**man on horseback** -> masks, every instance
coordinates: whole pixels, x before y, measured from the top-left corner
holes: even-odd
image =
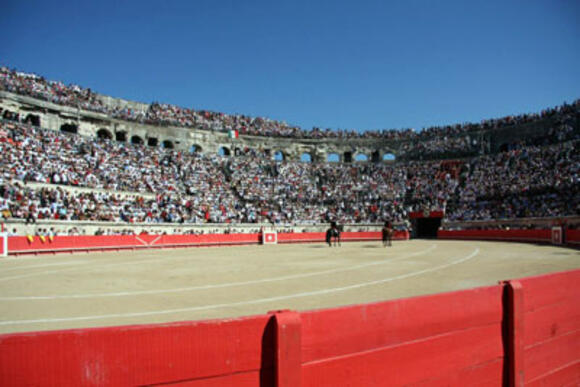
[[[390,221],[386,221],[382,229],[382,237],[383,245],[384,247],[391,246],[392,246],[392,237],[394,233],[391,222]]]
[[[331,227],[327,230],[326,235],[326,243],[330,246],[328,247],[332,247],[332,239],[334,239],[334,245],[337,246],[337,243],[340,247],[340,230],[336,222],[332,221],[334,222],[331,222]]]

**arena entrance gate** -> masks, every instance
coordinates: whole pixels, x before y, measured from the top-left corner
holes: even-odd
[[[412,212],[410,215],[411,222],[413,230],[412,236],[415,238],[437,238],[437,233],[444,215],[443,211],[426,211],[424,212]]]

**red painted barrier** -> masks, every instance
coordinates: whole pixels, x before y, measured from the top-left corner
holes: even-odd
[[[261,380],[273,385],[274,371],[275,331],[268,315],[224,321],[192,322],[172,324],[122,327],[20,334],[0,336],[0,386],[26,385],[45,386],[105,386],[151,385],[188,382],[192,385],[221,385],[254,386],[259,385]]]
[[[348,385],[358,386],[381,385],[427,384],[452,385],[468,380],[477,380],[482,383],[502,380],[503,352],[501,331],[502,311],[501,295],[502,287],[498,285],[486,288],[366,305],[303,313],[303,386],[325,386]]]
[[[148,248],[208,246],[216,245],[257,244],[260,240],[260,234],[254,233],[252,234],[213,234],[191,235],[155,235],[99,236],[57,236],[53,238],[36,236],[26,237],[9,237],[8,249],[10,254],[50,253],[98,250],[141,249]]]
[[[7,235],[3,233],[0,233],[0,257],[6,255],[7,245]]]
[[[416,384],[427,385],[573,385],[580,383],[580,303],[580,270],[504,282],[494,286],[449,293],[301,313],[285,311],[267,315],[226,320],[0,335],[0,385],[74,386],[79,385],[154,385],[223,386],[331,386],[342,385],[363,386]]]
[[[528,242],[551,243],[551,230],[534,230],[517,229],[513,230],[438,230],[438,239],[449,239],[472,240],[489,240],[500,241],[523,242]]]
[[[566,272],[520,279],[524,301],[523,310],[523,369],[526,385],[556,385],[571,384],[578,385],[580,381],[580,301],[580,278],[579,271]]]
[[[8,250],[10,255],[42,253],[72,252],[79,251],[132,249],[210,246],[256,244],[260,243],[261,234],[257,233],[249,234],[212,234],[190,235],[160,235],[94,236],[57,236],[52,238],[35,236],[25,237],[8,237]],[[325,233],[283,233],[278,235],[279,243],[325,242]],[[380,232],[344,232],[342,241],[353,241],[380,240],[381,236]],[[397,232],[394,238],[400,240],[408,239],[408,232]]]
[[[566,244],[569,244],[573,246],[580,246],[580,230],[574,229],[568,229],[567,231],[566,229],[565,240]]]
[[[326,233],[322,232],[316,233],[313,232],[309,233],[278,233],[278,243],[295,243],[318,242],[325,242]],[[377,232],[345,232],[341,233],[341,241],[374,241],[381,240],[383,234],[379,231]],[[393,236],[393,240],[409,240],[409,233],[406,231],[396,231]]]

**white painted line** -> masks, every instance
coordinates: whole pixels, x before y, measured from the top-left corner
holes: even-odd
[[[65,269],[54,270],[44,271],[36,273],[31,273],[25,274],[9,277],[0,278],[0,282],[32,277],[50,274],[80,270],[90,271],[99,270],[103,268],[137,264],[147,262],[163,261],[167,261],[171,259],[182,259],[187,257],[163,257],[165,258],[160,258],[141,260],[126,262],[106,264],[88,268],[84,267],[77,267]],[[100,263],[98,262],[89,262],[92,263]],[[155,254],[151,255],[159,256]]]
[[[143,240],[137,236],[136,235],[135,239],[140,242],[143,244],[141,245],[148,246],[148,243]]]
[[[86,261],[88,262],[66,262],[56,263],[37,265],[22,266],[6,269],[2,268],[0,271],[1,273],[5,273],[13,271],[32,269],[31,268],[49,267],[56,266],[77,265],[83,265],[91,263],[91,262]]]
[[[372,281],[341,287],[332,288],[309,292],[298,293],[287,295],[264,298],[246,301],[183,308],[146,312],[141,312],[88,316],[73,317],[67,318],[54,318],[27,320],[0,321],[0,326],[13,325],[20,325],[40,323],[51,323],[76,321],[99,320],[117,318],[142,317],[147,316],[171,314],[196,311],[205,310],[218,309],[246,305],[258,304],[297,298],[307,297],[339,292],[370,286],[399,280],[447,268],[467,261],[473,258],[479,254],[480,249],[476,248],[471,254],[458,260],[445,264],[426,269],[384,279]]]
[[[161,239],[162,236],[160,235],[148,244],[150,245],[148,246],[152,246],[160,239]]]
[[[287,280],[294,279],[305,278],[315,276],[355,270],[367,267],[387,264],[396,261],[428,253],[438,247],[435,243],[427,249],[388,260],[373,262],[341,268],[324,270],[316,272],[306,273],[256,280],[216,284],[202,285],[187,287],[169,289],[120,292],[89,294],[63,295],[27,296],[0,297],[0,300],[40,300],[63,299],[95,298],[102,297],[115,297],[154,294],[173,293],[231,287]]]

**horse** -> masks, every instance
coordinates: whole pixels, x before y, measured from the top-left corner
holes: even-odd
[[[330,246],[328,247],[332,247],[332,243],[334,240],[334,246],[341,246],[341,231],[339,226],[334,222],[332,222],[330,227],[326,232],[326,243]]]
[[[392,246],[392,239],[394,232],[394,231],[390,222],[385,222],[385,223],[382,230],[382,237],[383,245],[384,247],[391,246]]]

